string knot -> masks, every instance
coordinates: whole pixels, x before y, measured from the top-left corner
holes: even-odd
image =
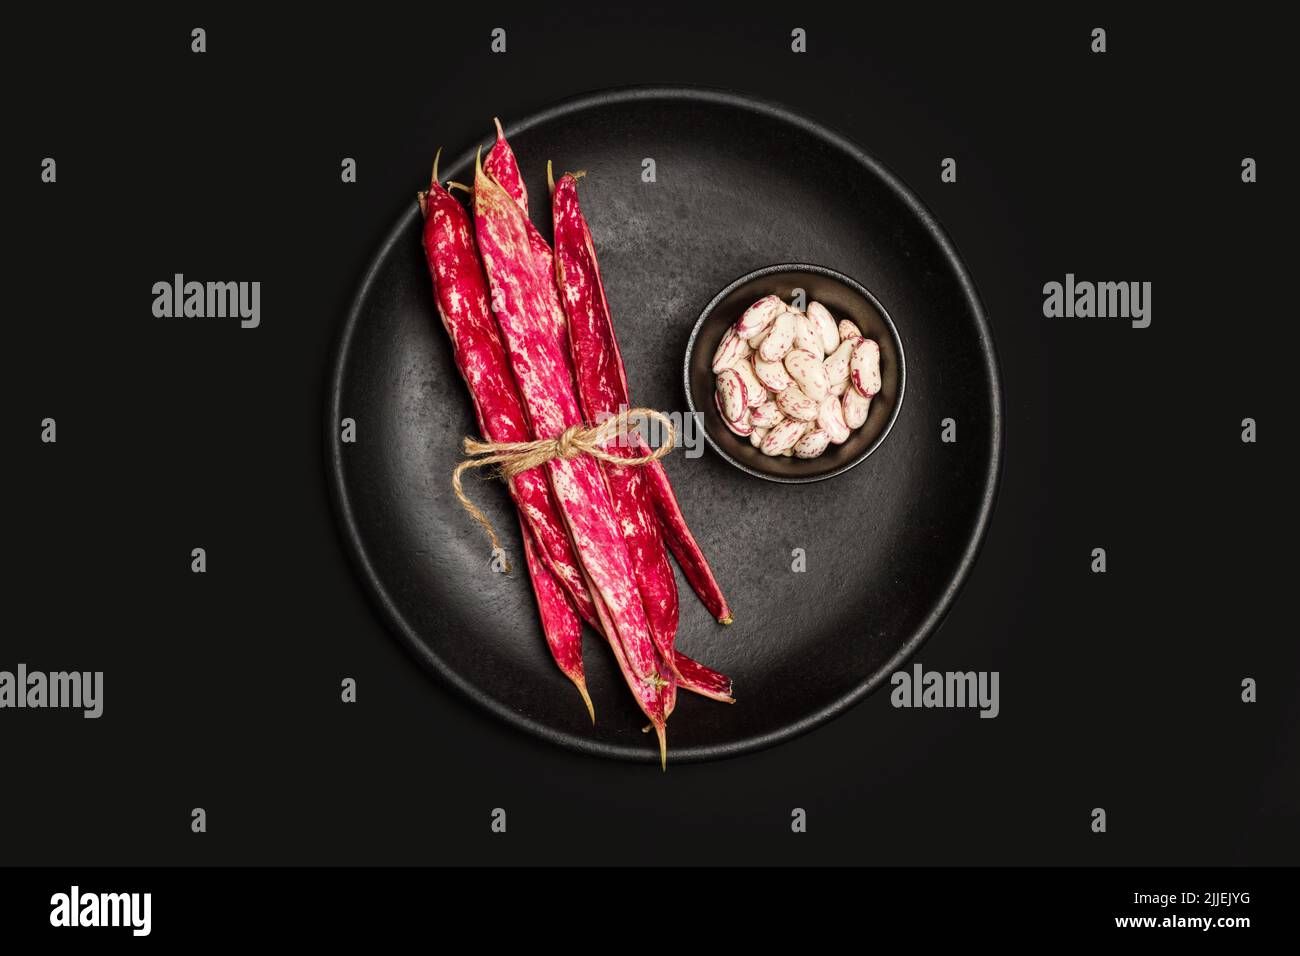
[[[587,454],[597,459],[627,467],[641,466],[665,457],[675,445],[675,429],[669,417],[653,408],[625,409],[597,425],[574,424],[554,438],[522,442],[485,442],[467,437],[463,440],[463,448],[468,458],[457,465],[452,477],[453,489],[462,506],[485,530],[496,552],[501,552],[499,541],[491,523],[479,508],[470,501],[463,490],[462,476],[465,471],[477,468],[493,468],[497,477],[508,480],[557,458],[572,460]],[[631,454],[633,450],[647,447],[639,435],[619,453],[607,451],[608,442],[625,432],[632,418],[656,420],[663,428],[663,437],[658,446],[644,454]]]
[[[566,429],[556,440],[556,449],[559,457],[572,460],[584,453],[584,447],[579,437],[587,427],[582,424],[578,424]]]

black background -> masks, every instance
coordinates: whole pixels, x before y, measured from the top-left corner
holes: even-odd
[[[220,9],[11,22],[5,174],[11,265],[4,382],[9,619],[0,634],[0,668],[104,670],[106,715],[96,722],[62,710],[0,712],[0,863],[491,863],[496,862],[1295,863],[1299,851],[1297,655],[1289,597],[1294,567],[1282,490],[1294,486],[1292,372],[1290,112],[1281,95],[1287,38],[1252,12],[1173,24],[1094,7],[1025,19],[924,10],[908,21],[799,6],[774,16],[754,9],[442,8],[376,18],[368,8],[274,20]],[[493,113],[509,122],[571,94],[630,83],[698,83],[766,96],[844,132],[895,170],[936,214],[965,258],[987,307],[1002,367],[1007,419],[1003,478],[990,533],[964,594],[917,658],[929,668],[1000,670],[1002,715],[893,709],[882,691],[829,725],[775,749],[727,761],[658,771],[570,754],[499,724],[429,678],[385,631],[345,558],[326,491],[321,425],[327,368],[349,299],[378,243],[426,179],[432,151],[488,139]],[[262,327],[243,331],[234,320],[154,319],[150,286],[175,274],[263,282]],[[1153,324],[1043,318],[1041,284],[1073,272],[1083,279],[1153,281]],[[1108,28],[1109,53],[1089,53],[1091,27]],[[359,704],[339,703],[339,680],[358,679]],[[488,52],[492,27],[508,28],[509,53]],[[1240,182],[1241,157],[1259,160],[1260,183]],[[1091,548],[1108,549],[1109,573],[1089,573]],[[1259,419],[1259,443],[1239,441],[1242,417]],[[190,548],[207,548],[208,574],[190,573]],[[358,159],[359,183],[339,182],[342,157]],[[790,833],[791,807],[808,810],[809,833]],[[792,27],[808,30],[808,54],[789,53]],[[491,808],[508,810],[509,833],[489,832]],[[58,184],[40,183],[42,157],[58,159]],[[43,417],[58,419],[58,444],[38,441]],[[960,181],[941,184],[939,161],[956,157]],[[208,30],[208,53],[189,53],[192,27]],[[1244,676],[1259,680],[1259,703],[1240,703]],[[190,833],[190,808],[207,810],[208,834]],[[1106,807],[1109,832],[1090,832],[1090,810]]]

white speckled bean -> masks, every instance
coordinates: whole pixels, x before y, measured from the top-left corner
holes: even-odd
[[[849,428],[856,429],[864,424],[868,416],[872,399],[861,396],[856,389],[850,388],[845,391],[842,401],[844,419]]]
[[[713,358],[712,365],[712,371],[716,374],[732,366],[739,361],[748,357],[752,351],[751,346],[735,332],[734,327],[725,332]]]
[[[873,340],[865,340],[854,347],[850,362],[851,382],[863,397],[870,398],[879,392],[881,386],[880,363],[880,354],[878,345]]]
[[[828,383],[832,386],[849,380],[851,355],[856,342],[861,340],[847,339],[839,344],[823,363],[826,371]]]
[[[768,399],[767,391],[764,385],[758,378],[751,362],[747,360],[738,362],[732,367],[740,376],[745,385],[747,404],[750,408],[756,407]]]
[[[807,397],[816,402],[820,402],[828,394],[829,380],[821,359],[816,354],[801,348],[793,348],[786,354],[784,361],[785,367],[793,381]]]
[[[818,410],[818,403],[805,394],[797,385],[793,384],[777,395],[776,402],[781,411],[789,418],[803,422],[814,420],[817,416]]]
[[[825,431],[834,444],[842,444],[849,438],[850,430],[844,419],[843,410],[840,399],[832,395],[827,395],[820,405],[817,422],[820,430]]]
[[[745,382],[734,368],[725,368],[716,377],[716,392],[719,410],[728,422],[736,422],[741,420],[748,403]]]
[[[807,459],[815,458],[824,453],[830,441],[829,434],[824,430],[819,428],[806,432],[793,447],[793,452],[796,457]]]
[[[746,437],[750,435],[753,429],[750,411],[748,408],[742,410],[741,418],[734,422],[727,419],[725,412],[723,412],[717,394],[714,401],[718,403],[719,411],[727,428],[735,434],[742,437]]]
[[[864,338],[856,322],[835,319],[821,303],[811,302],[806,313],[798,312],[776,296],[766,296],[749,307],[735,325],[725,333],[714,358],[715,403],[728,429],[768,456],[813,459],[822,455],[833,445],[841,445],[867,422],[873,397],[881,388],[879,343]]]
[[[806,315],[810,321],[820,334],[823,345],[823,355],[829,355],[837,348],[840,342],[839,330],[836,322],[829,312],[821,303],[814,301],[808,304]]]
[[[778,316],[760,346],[759,355],[765,361],[777,361],[783,358],[794,342],[795,324],[795,314],[785,310]]]
[[[760,451],[767,455],[774,456],[780,455],[793,446],[802,436],[805,430],[805,422],[788,419],[769,429],[760,446]]]
[[[767,331],[785,307],[784,301],[774,295],[768,295],[756,301],[745,311],[735,325],[737,334],[746,339],[751,339]]]
[[[775,393],[782,391],[790,385],[791,381],[781,360],[769,362],[762,359],[760,354],[756,353],[753,357],[753,365],[755,373],[760,382],[769,390]]]
[[[751,414],[752,423],[757,427],[769,428],[779,423],[785,417],[774,400],[763,403],[752,409]]]
[[[819,331],[806,315],[796,313],[794,348],[802,349],[815,355],[820,362],[825,356],[824,346]]]

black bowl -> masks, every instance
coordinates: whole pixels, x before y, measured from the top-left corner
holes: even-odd
[[[902,341],[886,309],[870,291],[848,276],[824,267],[807,264],[783,264],[764,267],[733,281],[711,300],[696,323],[687,345],[684,372],[687,404],[691,412],[699,416],[708,442],[726,461],[752,475],[776,482],[794,483],[818,481],[839,475],[866,459],[882,444],[897,418],[905,392],[906,372]],[[855,323],[867,338],[877,341],[881,354],[881,390],[872,400],[867,420],[841,445],[832,445],[816,459],[764,455],[745,438],[728,429],[713,400],[716,377],[712,371],[712,358],[725,332],[755,300],[774,294],[787,302],[801,289],[809,302],[816,301],[825,306],[837,321],[847,319]]]

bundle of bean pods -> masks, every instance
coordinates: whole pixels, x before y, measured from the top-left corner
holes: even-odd
[[[712,359],[717,407],[727,427],[767,455],[817,458],[832,444],[842,444],[867,421],[871,401],[881,388],[880,351],[877,342],[865,338],[856,324],[848,320],[837,321],[818,301],[809,302],[806,312],[800,312],[773,294],[755,301],[725,333]]]
[[[476,163],[473,187],[458,186],[471,195],[472,214],[438,180],[436,159],[430,188],[418,198],[425,217],[423,243],[438,311],[453,348],[454,360],[469,389],[480,430],[489,442],[523,442],[556,438],[572,426],[603,421],[633,406],[590,231],[578,203],[578,173],[550,181],[554,248],[529,219],[527,194],[516,158],[497,122],[497,142]],[[731,624],[731,611],[711,569],[688,526],[660,461],[626,467],[585,455],[557,457],[508,480],[518,512],[524,553],[545,637],[557,666],[575,684],[595,721],[582,663],[581,625],[584,621],[606,640],[628,686],[657,735],[662,765],[666,763],[666,723],[675,706],[678,688],[731,703],[731,679],[684,655],[675,645],[678,617],[676,580],[666,552],[671,550],[700,599],[721,624]],[[647,447],[634,431],[604,449],[627,459],[643,457]]]

